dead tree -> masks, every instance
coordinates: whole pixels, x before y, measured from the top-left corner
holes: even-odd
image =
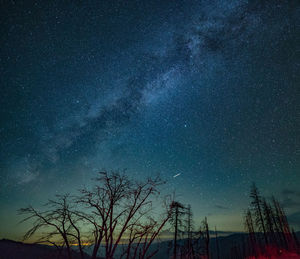
[[[218,234],[216,226],[215,227],[215,235],[216,245],[217,255],[217,259],[220,259],[220,255],[219,246]]]
[[[20,222],[33,221],[33,226],[28,230],[24,236],[25,240],[44,230],[45,232],[35,243],[49,243],[57,247],[61,254],[62,247],[66,247],[67,257],[70,259],[72,258],[72,251],[71,246],[75,244],[78,246],[80,253],[82,259],[84,258],[83,245],[85,241],[79,226],[83,219],[74,209],[68,195],[57,195],[55,200],[49,200],[44,206],[48,209],[41,211],[35,209],[31,206],[19,209],[19,214],[27,216]]]
[[[254,250],[249,252],[255,255],[258,254],[265,254],[268,250],[265,246],[272,245],[278,249],[279,253],[282,247],[290,251],[297,251],[298,247],[298,242],[291,230],[284,210],[280,205],[280,204],[273,196],[270,203],[264,198],[260,196],[257,187],[253,184],[250,197],[252,198],[251,204],[252,210],[248,210],[245,216],[245,227],[249,234],[250,246],[254,248]],[[263,236],[265,240],[265,245],[259,245],[256,237],[259,236],[255,234],[255,230],[254,224],[256,226],[258,230],[263,232]],[[252,215],[254,215],[255,222],[253,225]]]
[[[183,230],[182,232],[184,239],[180,248],[180,258],[188,259],[195,258],[194,242],[196,237],[194,231],[193,232],[194,227],[192,210],[190,205],[186,206],[188,207],[182,209],[182,220]]]
[[[258,249],[254,225],[252,215],[250,210],[248,209],[245,215],[245,228],[249,235],[249,253],[252,254],[256,255],[258,251],[256,250]]]
[[[259,193],[258,189],[254,183],[253,184],[251,188],[250,196],[252,199],[251,203],[252,209],[254,213],[256,226],[259,228],[257,229],[263,232],[263,233],[265,244],[268,244],[268,241],[266,233],[265,222],[263,216],[262,203],[262,199]]]
[[[300,251],[299,250],[300,246],[299,241],[297,235],[294,230],[293,228],[292,230],[292,234],[294,241],[295,245],[295,249],[298,254]]]
[[[275,209],[274,204],[273,202],[273,206],[269,204],[269,206],[270,210],[269,210],[271,218],[273,223],[274,235],[275,241],[278,247],[281,247],[285,245],[284,238],[282,235],[280,227],[280,222],[279,224],[278,218],[276,214],[276,207]],[[276,198],[272,197],[272,201],[276,200],[274,199]]]
[[[187,217],[187,248],[185,252],[187,258],[193,258],[193,253],[194,255],[193,248],[193,215],[191,210],[191,206],[189,205],[188,204],[186,213]]]
[[[282,239],[284,240],[285,248],[287,249],[291,249],[292,247],[290,246],[294,246],[293,242],[294,243],[290,228],[288,223],[286,215],[282,207],[281,207],[279,202],[273,197],[272,196],[272,200],[275,213],[277,221],[277,223],[279,227]]]
[[[147,221],[149,221],[139,225],[137,224],[132,224],[129,228],[129,237],[127,241],[127,245],[124,250],[123,255],[122,253],[121,258],[132,259],[138,258],[140,259],[151,258],[158,252],[158,248],[149,254],[148,253],[150,247],[153,242],[158,236],[170,217],[170,211],[169,209],[164,218],[160,221],[156,221],[150,217]]]
[[[105,251],[105,258],[110,259],[114,258],[118,245],[125,239],[132,234],[130,238],[134,241],[136,238],[140,239],[141,246],[138,248],[139,256],[133,258],[150,258],[154,255],[147,254],[150,246],[165,225],[171,215],[170,201],[169,201],[166,214],[159,220],[149,216],[153,212],[152,203],[152,199],[160,194],[158,189],[164,182],[159,178],[150,178],[143,181],[137,181],[129,179],[125,174],[115,173],[101,172],[94,181],[94,186],[90,189],[86,189],[80,190],[79,195],[71,197],[67,195],[57,196],[56,200],[51,200],[45,205],[46,209],[42,212],[31,207],[20,209],[20,213],[27,216],[23,221],[28,221],[33,220],[33,225],[26,234],[24,238],[28,238],[39,233],[43,231],[42,236],[39,241],[53,244],[60,249],[64,247],[68,258],[72,259],[72,251],[71,247],[74,245],[78,246],[79,251],[81,258],[84,258],[84,248],[86,244],[93,245],[92,258],[97,258],[100,247],[104,247]],[[129,256],[132,256],[132,250],[129,246]]]
[[[142,219],[148,215],[152,209],[152,198],[159,194],[158,187],[164,183],[160,178],[150,178],[145,181],[140,182],[131,180],[124,174],[116,173],[100,172],[98,177],[95,180],[95,185],[93,189],[85,189],[81,190],[81,194],[78,198],[77,202],[82,205],[95,216],[92,224],[94,229],[93,233],[94,243],[95,243],[92,255],[92,258],[95,259],[101,244],[105,243],[105,258],[110,259],[114,257],[117,248],[123,238],[133,230],[133,225],[142,226]],[[146,231],[142,236],[150,232]]]
[[[262,199],[262,204],[263,214],[266,230],[269,243],[274,244],[276,244],[276,240],[274,226],[274,222],[272,218],[272,209],[268,202],[267,202],[265,198]]]
[[[172,225],[174,230],[174,234],[173,253],[173,259],[177,259],[178,243],[177,244],[179,234],[180,232],[182,233],[183,232],[181,228],[183,225],[183,217],[186,213],[184,205],[179,202],[174,201],[171,205],[171,215],[170,219],[171,225]]]
[[[202,222],[202,229],[200,230],[204,239],[205,243],[205,254],[207,259],[211,258],[210,257],[210,237],[209,228],[207,220],[207,218],[206,216]]]

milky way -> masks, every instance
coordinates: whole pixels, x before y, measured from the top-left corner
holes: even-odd
[[[299,4],[279,1],[143,1],[90,1],[79,3],[8,1],[1,10],[1,57],[0,78],[1,88],[0,197],[1,213],[0,233],[4,236],[18,236],[16,209],[31,203],[37,206],[57,193],[73,191],[85,185],[97,170],[124,170],[133,177],[144,177],[159,173],[167,182],[165,192],[176,192],[183,203],[191,203],[197,221],[206,216],[222,230],[243,230],[241,214],[247,205],[249,186],[254,180],[265,195],[275,194],[286,203],[292,223],[296,225],[300,212],[296,189],[300,185],[299,168],[300,143],[299,132],[299,52]]]

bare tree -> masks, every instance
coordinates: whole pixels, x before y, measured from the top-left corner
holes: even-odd
[[[249,208],[246,212],[245,217],[245,228],[249,235],[249,242],[250,254],[252,254],[256,255],[258,251],[256,250],[258,249],[257,244],[256,236],[255,231],[254,224],[251,212]]]
[[[219,245],[218,234],[216,226],[215,227],[215,234],[216,248],[217,252],[216,250],[217,254],[217,259],[220,259],[220,254]]]
[[[297,251],[299,254],[300,250],[299,252],[300,248],[299,250],[300,246],[299,241],[297,235],[294,230],[293,228],[292,231],[292,235],[294,240],[295,246],[296,253]]]
[[[171,201],[165,200],[164,207],[165,211],[160,219],[156,219],[150,216],[154,209],[152,205],[153,200],[160,195],[158,188],[164,183],[159,177],[151,178],[141,181],[133,180],[124,174],[116,172],[100,172],[94,180],[94,186],[89,189],[82,189],[77,196],[61,195],[56,196],[56,200],[50,200],[45,205],[45,211],[40,211],[35,209],[31,206],[19,210],[20,214],[27,216],[22,222],[32,220],[33,225],[25,234],[24,238],[41,235],[37,242],[42,243],[50,243],[56,246],[61,253],[66,251],[68,259],[72,259],[72,246],[77,246],[82,259],[85,257],[84,248],[88,244],[92,245],[93,249],[91,257],[96,259],[101,246],[105,248],[105,258],[110,259],[114,258],[118,245],[123,241],[128,240],[128,246],[124,255],[127,258],[151,258],[155,253],[149,254],[149,247],[157,237],[171,216]]]
[[[95,185],[93,189],[86,189],[80,190],[81,194],[78,198],[78,203],[82,205],[94,215],[92,222],[93,229],[94,245],[92,256],[95,259],[101,244],[105,244],[105,258],[112,259],[116,252],[118,246],[125,236],[129,236],[131,240],[130,244],[138,238],[142,239],[152,233],[154,239],[167,221],[168,216],[163,220],[161,224],[152,222],[150,225],[144,225],[142,221],[152,210],[152,199],[159,194],[158,187],[164,183],[160,178],[150,178],[144,181],[134,181],[130,179],[124,174],[116,173],[100,172],[98,177],[95,180]],[[128,251],[131,252],[131,246]],[[143,254],[146,254],[145,249]]]
[[[19,209],[19,214],[27,216],[21,222],[32,220],[34,225],[28,230],[24,236],[24,239],[28,239],[38,232],[45,231],[42,235],[36,242],[39,243],[49,243],[55,246],[61,254],[63,247],[66,247],[67,257],[70,259],[72,258],[72,253],[71,246],[75,244],[78,245],[80,253],[82,259],[84,258],[83,245],[84,239],[80,228],[80,224],[83,219],[73,206],[69,195],[57,195],[55,200],[50,200],[43,206],[48,209],[41,211],[35,209],[31,206]]]
[[[192,258],[194,257],[193,242],[193,216],[192,212],[191,207],[192,206],[188,205],[186,210],[187,222],[187,245],[185,253],[187,258]]]
[[[183,217],[184,217],[186,213],[186,209],[184,205],[179,202],[175,201],[173,201],[171,205],[171,213],[170,222],[172,226],[174,229],[173,250],[173,258],[175,259],[177,258],[178,244],[177,242],[179,234],[185,232],[182,230],[183,224]]]
[[[193,251],[194,251],[192,259],[193,258],[203,258],[208,259],[211,257],[210,254],[210,232],[208,224],[207,217],[205,217],[202,221],[198,231],[194,233],[193,238]]]
[[[200,230],[201,234],[204,239],[205,243],[205,254],[207,259],[211,258],[210,257],[210,239],[209,228],[207,220],[207,218],[206,216],[202,222],[202,226]]]
[[[161,221],[156,221],[152,218],[147,219],[149,221],[142,224],[132,224],[129,229],[129,236],[125,250],[120,258],[124,257],[127,259],[133,258],[132,259],[138,258],[141,259],[154,257],[153,256],[158,252],[158,248],[151,252],[151,254],[147,254],[152,243],[156,239],[163,228],[169,219],[171,215],[170,213],[170,209],[168,209],[167,213]]]
[[[264,197],[262,200],[263,218],[264,216],[265,225],[267,233],[267,237],[269,238],[269,243],[274,244],[276,244],[275,228],[273,219],[272,214],[272,209],[270,205],[266,200]]]
[[[286,249],[288,249],[293,248],[290,246],[293,246],[294,240],[292,236],[291,232],[287,219],[286,215],[282,207],[281,207],[279,202],[273,197],[272,196],[272,200],[275,213],[275,217],[277,222],[278,227],[280,230],[281,236],[284,242]]]
[[[248,210],[245,216],[245,225],[246,229],[249,234],[249,240],[250,254],[254,255],[254,256],[262,254],[268,256],[268,246],[272,245],[273,248],[277,248],[278,253],[284,248],[289,251],[298,252],[298,245],[296,236],[292,232],[289,225],[284,209],[281,207],[279,202],[273,196],[270,203],[263,197],[259,193],[257,187],[253,184],[250,197],[252,198],[251,205],[251,209]],[[257,231],[263,231],[263,236],[265,240],[264,244],[260,244],[258,241],[260,234],[255,232]],[[254,222],[254,218],[255,220],[255,225]]]
[[[262,204],[262,197],[261,197],[258,189],[254,183],[253,184],[251,188],[250,196],[252,199],[251,203],[252,209],[254,213],[256,226],[257,226],[259,230],[263,232],[264,240],[265,240],[265,244],[268,244],[268,241],[266,233],[265,223],[263,215]]]

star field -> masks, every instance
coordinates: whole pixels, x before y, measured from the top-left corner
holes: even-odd
[[[71,2],[7,1],[1,4],[1,50],[0,83],[1,87],[0,158],[0,237],[18,238],[23,231],[18,224],[17,209],[30,203],[37,206],[57,193],[70,192],[90,183],[90,178],[99,170],[124,170],[133,178],[159,174],[167,181],[164,193],[174,192],[182,202],[191,204],[197,222],[205,216],[221,230],[243,230],[242,213],[247,206],[250,185],[254,180],[265,196],[275,194],[283,201],[289,199],[286,208],[295,227],[300,228],[294,215],[299,215],[300,209],[296,193],[300,183],[299,170],[300,141],[299,72],[299,4],[279,1],[184,1],[95,1]]]

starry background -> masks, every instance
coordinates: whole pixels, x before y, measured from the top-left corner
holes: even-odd
[[[294,227],[299,230],[300,214],[299,170],[300,166],[299,47],[299,6],[296,1],[195,1],[189,0],[161,1],[34,1],[1,1],[0,51],[0,85],[1,89],[0,110],[0,237],[19,239],[25,228],[18,223],[17,209],[31,204],[37,207],[58,193],[71,192],[91,183],[90,179],[99,169],[124,170],[132,177],[139,178],[159,174],[167,181],[164,192],[175,192],[181,202],[191,204],[197,224],[206,215],[212,226],[216,225],[219,230],[236,231],[243,230],[242,215],[249,202],[248,194],[251,182],[255,181],[265,196],[273,194],[281,200]]]

